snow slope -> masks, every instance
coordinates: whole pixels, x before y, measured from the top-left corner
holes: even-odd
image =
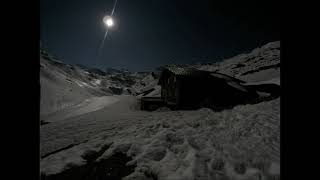
[[[71,80],[68,75],[60,71],[51,64],[42,59],[41,64],[40,73],[41,95],[41,105],[40,114],[43,115],[48,114],[61,109],[80,103],[86,99],[94,96],[86,89],[82,87],[83,82],[75,79]]]
[[[215,71],[235,77],[248,82],[264,81],[272,79],[280,76],[280,41],[275,41],[277,42],[272,42],[265,45],[259,48],[254,49],[253,51],[247,54],[242,54],[211,65],[193,65],[198,69],[210,71]]]
[[[108,96],[116,94],[130,94],[132,91],[132,86],[144,78],[147,74],[143,73],[133,73],[122,70],[112,70],[108,69],[108,72],[104,72],[98,69],[85,67],[80,65],[72,65],[63,63],[42,49],[40,52],[40,72],[41,94],[41,108],[40,112],[41,116],[44,116],[84,102],[95,97]]]

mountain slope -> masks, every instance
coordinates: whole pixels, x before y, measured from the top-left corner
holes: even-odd
[[[64,109],[64,108],[73,106],[93,97],[110,96],[116,94],[130,94],[136,91],[132,86],[144,78],[148,74],[144,73],[133,73],[121,70],[109,70],[107,73],[95,68],[90,68],[80,65],[70,65],[59,61],[54,57],[42,49],[40,52],[40,73],[41,95],[41,107],[40,114],[45,115]],[[141,88],[148,84],[144,84]]]
[[[41,95],[41,103],[40,114],[45,115],[64,108],[80,103],[86,99],[90,98],[94,96],[92,92],[88,89],[90,87],[82,78],[81,73],[82,75],[81,69],[75,69],[75,67],[64,64],[53,60],[49,57],[45,56],[40,56],[40,73]],[[88,86],[88,88],[83,88],[84,85]]]
[[[229,75],[238,78],[247,82],[265,81],[280,77],[280,41],[275,41],[277,42],[272,42],[265,45],[259,48],[254,49],[251,53],[246,54],[242,54],[211,65],[193,65],[198,69],[210,71],[215,71]]]

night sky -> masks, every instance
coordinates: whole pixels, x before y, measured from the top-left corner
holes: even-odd
[[[272,41],[280,40],[280,19],[279,14],[280,8],[276,1],[253,0],[249,1],[242,0],[232,1],[226,0],[222,1],[208,0],[118,0],[114,15],[116,25],[113,30],[109,31],[101,57],[98,60],[98,50],[106,29],[102,21],[103,17],[112,11],[114,0],[40,0],[40,38],[44,47],[54,55],[61,58],[64,62],[72,64],[80,64],[103,69],[109,67],[122,68],[137,71],[149,70],[158,66],[171,63],[185,64],[199,62],[213,62],[236,55],[243,52],[248,52],[254,48]]]

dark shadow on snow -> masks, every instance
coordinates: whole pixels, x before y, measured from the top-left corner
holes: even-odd
[[[40,120],[40,126],[45,125],[50,123],[51,122],[47,122],[43,120]]]
[[[74,166],[70,165],[70,167],[66,170],[61,173],[47,176],[41,173],[41,179],[44,180],[120,180],[124,177],[129,175],[129,174],[133,173],[136,166],[135,164],[128,166],[125,164],[133,159],[120,151],[116,153],[107,159],[103,159],[98,161],[95,160],[99,157],[111,146],[106,144],[99,152],[90,152],[86,153],[83,157],[87,162],[84,166]]]

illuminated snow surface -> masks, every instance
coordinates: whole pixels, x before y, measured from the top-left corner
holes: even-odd
[[[137,99],[140,97],[129,95],[110,95],[96,96],[90,95],[80,98],[81,102],[74,103],[67,107],[43,116],[44,120],[50,123],[40,127],[40,142],[41,152],[40,171],[45,176],[59,175],[65,172],[77,172],[73,169],[84,167],[107,160],[120,152],[131,158],[126,164],[134,166],[133,172],[121,178],[128,180],[138,179],[145,180],[187,180],[199,179],[203,180],[220,179],[262,180],[271,179],[280,179],[280,98],[251,105],[238,105],[232,109],[216,112],[206,108],[188,111],[174,111],[166,110],[150,112],[140,111]],[[247,81],[250,84],[269,83],[280,84],[280,66],[272,66],[280,63],[279,52],[280,43],[276,42],[254,50],[252,53],[241,55],[220,64],[197,66],[201,69],[214,70],[218,67],[220,71]],[[146,76],[144,80],[146,85],[142,87],[139,82],[134,85],[135,89],[150,89],[153,85],[155,89],[148,96],[158,96],[160,91],[153,78]],[[47,99],[54,99],[48,96]],[[240,63],[245,65],[236,65]]]

